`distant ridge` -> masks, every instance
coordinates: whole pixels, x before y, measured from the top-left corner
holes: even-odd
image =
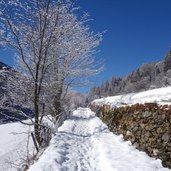
[[[108,80],[100,86],[96,86],[91,89],[89,94],[89,98],[92,100],[98,98],[123,94],[127,93],[138,92],[156,88],[165,87],[171,85],[171,50],[170,50],[165,57],[163,61],[156,62],[152,63],[146,63],[142,65],[136,70],[126,76],[121,78],[113,77],[109,80]]]
[[[0,69],[1,71],[4,67],[10,69],[11,69],[13,68],[8,65],[0,61]]]

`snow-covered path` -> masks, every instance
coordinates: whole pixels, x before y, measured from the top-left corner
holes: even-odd
[[[45,151],[39,160],[31,167],[29,171],[105,171],[103,170],[110,171],[167,171],[170,169],[162,168],[160,160],[156,160],[149,157],[143,152],[137,150],[128,142],[124,142],[121,136],[117,136],[112,133],[107,129],[106,125],[101,122],[90,109],[86,108],[80,108],[75,111],[70,119],[66,120],[62,126],[53,138],[49,147]]]

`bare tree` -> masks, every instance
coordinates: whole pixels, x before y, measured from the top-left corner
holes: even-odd
[[[56,119],[61,113],[61,101],[64,99],[69,87],[82,82],[82,78],[85,77],[91,76],[98,73],[102,69],[95,65],[95,60],[94,55],[96,51],[95,49],[99,44],[102,38],[100,33],[96,34],[90,31],[89,27],[86,25],[87,17],[86,15],[80,19],[77,16],[74,12],[75,8],[72,1],[52,0],[43,0],[45,1],[37,0],[0,0],[0,44],[4,47],[11,48],[16,54],[16,66],[18,73],[12,79],[13,84],[9,86],[18,86],[19,89],[15,88],[15,92],[20,91],[20,92],[13,94],[13,101],[16,101],[16,96],[19,96],[23,98],[18,98],[21,104],[25,104],[32,108],[35,114],[34,121],[34,130],[36,139],[39,145],[41,145],[40,132],[40,126],[42,123],[42,119],[46,110],[51,109],[52,113],[51,113]]]
[[[56,42],[55,46],[52,50],[53,55],[50,56],[52,57],[51,61],[53,61],[51,66],[48,72],[53,76],[49,77],[48,75],[49,82],[48,80],[49,85],[49,91],[53,95],[50,99],[51,99],[51,108],[56,118],[56,120],[62,111],[61,107],[62,100],[64,100],[67,93],[68,88],[75,85],[86,85],[88,77],[98,74],[102,69],[99,64],[95,63],[95,57],[93,56],[96,52],[95,48],[97,47],[102,39],[101,33],[95,34],[92,33],[87,25],[85,25],[87,20],[88,20],[86,15],[79,21],[77,17],[76,17],[74,13],[68,13],[68,11],[62,15],[61,20],[59,20],[60,26],[62,29],[58,29],[58,35],[61,35]]]
[[[0,37],[2,45],[8,46],[15,50],[18,60],[17,62],[20,70],[21,70],[22,74],[26,75],[30,79],[33,84],[33,91],[35,119],[35,134],[37,141],[40,146],[39,126],[40,109],[40,95],[42,87],[43,79],[45,71],[47,67],[47,59],[49,47],[48,41],[46,39],[47,34],[46,30],[48,25],[46,12],[48,12],[50,5],[50,1],[45,1],[44,3],[41,1],[19,1],[9,0],[7,1],[1,1],[0,5],[1,9],[0,15],[1,25],[0,24],[1,33]]]

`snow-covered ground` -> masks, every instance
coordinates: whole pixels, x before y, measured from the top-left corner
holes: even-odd
[[[98,118],[95,115],[90,109],[86,108],[80,108],[74,112],[71,118],[65,121],[51,141],[50,145],[45,151],[38,161],[28,170],[31,171],[102,171],[106,170],[107,171],[169,171],[169,169],[161,167],[161,161],[149,157],[143,152],[136,150],[130,143],[123,140],[121,136],[117,136],[110,132],[105,124]]]
[[[113,107],[117,107],[122,106],[126,104],[129,105],[139,103],[148,103],[155,102],[162,105],[165,104],[170,104],[171,106],[171,87],[163,87],[165,88],[160,88],[146,91],[138,93],[132,93],[123,95],[113,96],[105,98],[95,100],[91,103],[93,103],[97,105],[102,105],[106,104],[107,105],[111,105]]]
[[[27,126],[20,123],[8,123],[10,124],[6,124],[0,125],[0,137],[1,135],[0,142],[0,171],[17,171],[17,167],[24,163],[23,159],[27,159],[25,157],[27,149],[28,131],[30,131],[30,129],[32,129]],[[31,140],[30,139],[29,147],[30,151],[33,147],[33,144]]]

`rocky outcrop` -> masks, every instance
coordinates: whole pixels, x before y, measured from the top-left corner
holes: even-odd
[[[146,152],[149,156],[161,159],[163,166],[171,168],[171,106],[166,105],[160,106],[155,103],[147,103],[145,104],[137,104],[130,106],[125,106],[117,108],[112,108],[106,105],[102,106],[97,106],[93,104],[90,105],[90,108],[97,113],[97,116],[101,118],[105,124],[106,123],[110,130],[116,134],[123,134],[124,139],[131,141],[134,146],[138,149]]]

